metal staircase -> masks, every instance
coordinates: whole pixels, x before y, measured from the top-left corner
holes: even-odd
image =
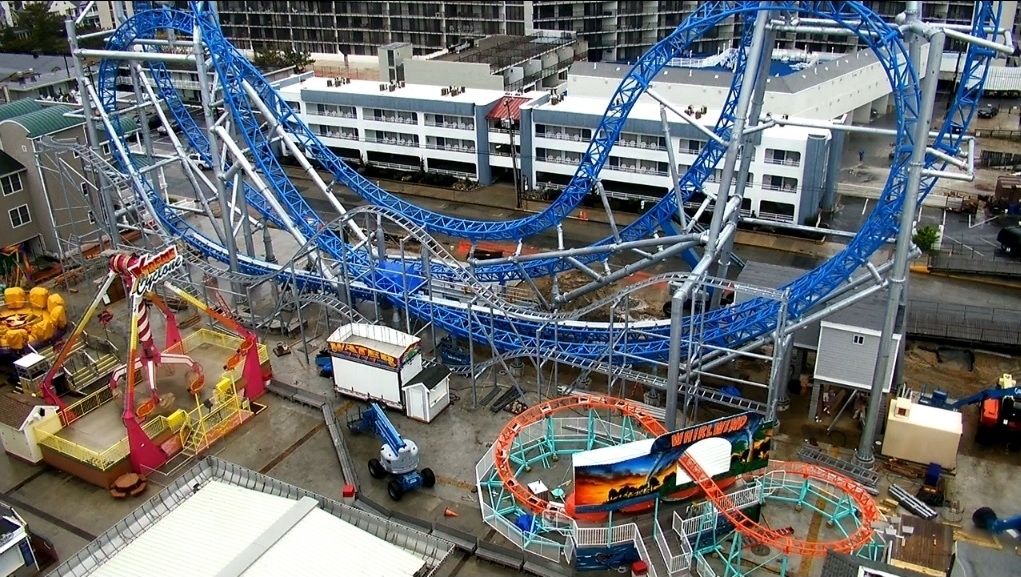
[[[635,382],[665,388],[667,383],[666,379],[627,367],[621,366],[599,361],[591,362],[561,352],[543,355],[544,358],[568,365]],[[685,392],[707,402],[744,411],[751,411],[766,415],[766,407],[765,403],[744,398],[731,396],[715,389],[700,387],[691,387]]]
[[[91,387],[105,378],[110,376],[115,369],[122,364],[120,357],[111,353],[105,353],[93,362],[91,357],[85,357],[90,361],[68,373],[68,378],[74,389],[80,391],[84,391]]]
[[[818,464],[837,471],[863,484],[867,491],[873,494],[878,494],[877,486],[879,479],[879,475],[871,470],[857,465],[844,459],[830,455],[820,449],[803,444],[797,453],[799,460]]]

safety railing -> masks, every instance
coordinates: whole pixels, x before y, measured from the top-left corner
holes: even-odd
[[[171,353],[186,354],[204,344],[210,344],[231,351],[230,355],[239,348],[244,339],[242,337],[207,328],[201,328],[184,337],[179,345],[175,345],[167,348],[166,352]],[[269,360],[268,348],[263,344],[257,345],[260,363],[264,363]]]
[[[68,458],[87,465],[101,471],[107,471],[128,457],[131,449],[126,435],[115,444],[101,451],[88,448],[55,434],[36,428],[36,434],[39,444],[52,450]],[[158,416],[144,423],[142,429],[151,440],[170,430],[169,420],[162,416]]]
[[[713,568],[709,565],[707,560],[701,554],[695,554],[695,564],[696,572],[699,577],[717,577],[717,574]]]
[[[688,545],[688,551],[686,556],[683,550],[684,546],[687,543],[685,539],[680,539],[682,546],[682,551],[676,554],[671,551],[666,535],[661,526],[658,519],[654,519],[655,529],[655,539],[666,564],[667,570],[671,576],[675,574],[689,569],[691,565],[691,560],[690,545]]]
[[[42,446],[70,459],[87,465],[100,471],[106,471],[122,461],[128,455],[126,438],[123,440],[103,451],[96,451],[80,445],[69,440],[36,428],[37,442]]]
[[[93,393],[70,405],[64,410],[65,422],[69,423],[74,421],[97,409],[113,398],[113,391],[108,387],[103,387]]]
[[[641,536],[640,532],[637,532],[634,540],[633,541],[635,547],[641,560],[645,561],[647,565],[647,571],[646,575],[650,577],[658,577],[658,572]]]
[[[683,532],[682,521],[681,517],[675,512],[672,516],[672,528],[679,538],[681,552],[679,553],[684,559],[684,567],[690,568],[692,561],[693,551],[687,534]]]
[[[575,526],[574,534],[576,543],[578,547],[613,545],[636,540],[640,540],[640,536],[638,526],[634,523],[626,523],[628,524],[615,525],[609,528],[603,527],[579,527]]]
[[[196,454],[204,450],[242,422],[234,417],[239,417],[243,410],[237,393],[232,389],[231,393],[225,396],[224,400],[208,412],[203,413],[200,406],[189,412],[189,422],[193,423],[192,429],[187,439],[184,440],[184,448]]]
[[[572,559],[574,555],[575,549],[575,544],[574,540],[572,536],[567,536],[565,543],[564,550],[564,555],[565,559],[568,563],[572,563]]]
[[[489,504],[482,503],[482,513],[488,524],[513,544],[521,549],[555,562],[559,562],[563,549],[563,544],[552,540],[539,534],[535,531],[524,532],[505,517],[497,514]]]

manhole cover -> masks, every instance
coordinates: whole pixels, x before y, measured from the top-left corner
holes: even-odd
[[[769,547],[763,544],[757,544],[752,547],[751,550],[752,553],[757,556],[762,557],[769,555],[770,551]]]

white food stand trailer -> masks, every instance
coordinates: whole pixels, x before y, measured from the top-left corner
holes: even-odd
[[[430,423],[450,403],[449,386],[449,369],[441,365],[424,367],[421,351],[421,338],[384,326],[361,323],[353,323],[338,327],[328,339],[333,369],[334,388],[338,393],[363,400],[379,402],[387,406],[402,410],[410,418]]]

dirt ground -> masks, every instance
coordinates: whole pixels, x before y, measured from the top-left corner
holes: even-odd
[[[614,320],[623,322],[626,313],[632,321],[663,319],[663,305],[669,298],[669,291],[665,283],[658,283],[632,292],[627,302],[621,300],[614,313]],[[568,310],[579,310],[603,299],[614,297],[620,293],[620,284],[614,284],[591,292],[571,301]],[[578,271],[572,271],[558,275],[558,287],[561,295],[582,287],[592,282],[591,278]],[[600,306],[582,316],[582,320],[597,322],[610,322],[610,311],[608,306]],[[547,300],[552,298],[552,281],[549,277],[535,280],[537,286]],[[644,273],[636,273],[630,282],[639,282],[649,277]]]

